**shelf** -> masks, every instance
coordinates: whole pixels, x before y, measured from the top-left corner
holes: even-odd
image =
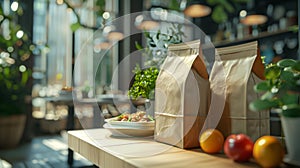
[[[290,29],[285,29],[287,30],[279,30],[275,32],[262,32],[258,34],[260,35],[254,36],[250,35],[245,37],[241,39],[236,39],[232,41],[228,40],[226,40],[218,42],[213,42],[216,48],[217,47],[223,47],[227,46],[234,45],[238,44],[252,41],[260,39],[267,38],[274,36],[282,35],[286,34],[290,34],[295,33],[296,35],[296,32]]]

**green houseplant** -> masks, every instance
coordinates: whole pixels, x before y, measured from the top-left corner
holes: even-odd
[[[299,138],[298,128],[300,127],[300,106],[299,102],[300,92],[300,61],[291,59],[283,59],[277,63],[268,65],[265,70],[265,74],[266,80],[260,83],[255,86],[255,91],[264,93],[260,98],[254,101],[250,105],[250,109],[257,111],[269,109],[279,112],[281,119],[283,129],[285,136],[286,145],[288,154],[285,159],[286,162],[300,166],[300,147],[298,142]]]
[[[173,44],[180,43],[183,41],[184,33],[182,29],[182,25],[173,23],[168,29],[166,33],[164,33],[159,30],[156,32],[150,32],[144,31],[144,36],[146,40],[146,47],[143,48],[140,44],[136,42],[136,47],[138,50],[142,50],[142,55],[146,57],[144,64],[146,68],[141,69],[138,64],[133,71],[134,75],[129,88],[128,95],[132,101],[135,106],[144,105],[147,113],[153,116],[154,114],[155,83],[159,73],[160,67],[164,61],[167,55],[167,51],[168,45]]]
[[[133,71],[134,75],[134,79],[133,79],[128,92],[129,97],[135,100],[140,99],[138,98],[154,99],[155,82],[159,72],[160,67],[164,61],[167,55],[167,49],[168,45],[172,44],[181,43],[184,36],[184,33],[182,29],[182,25],[178,24],[171,24],[166,33],[163,33],[159,30],[156,32],[149,33],[151,32],[144,31],[144,36],[146,39],[146,47],[144,48],[138,43],[136,41],[136,48],[139,50],[143,50],[142,54],[146,57],[145,66],[148,67],[142,70],[138,64]]]
[[[31,71],[29,67],[30,62],[30,58],[32,54],[32,46],[26,34],[22,29],[21,26],[16,23],[16,14],[20,12],[21,8],[20,6],[16,12],[12,11],[8,14],[4,14],[2,6],[0,8],[0,26],[1,24],[0,33],[0,102],[0,148],[7,148],[16,146],[19,142],[24,130],[25,123],[26,117],[25,112],[26,106],[25,97],[30,94],[31,90],[28,87],[28,82],[30,77]]]
[[[133,72],[135,73],[134,80],[130,89],[128,93],[133,100],[135,100],[141,97],[148,99],[154,99],[154,94],[155,82],[159,72],[157,68],[156,67],[152,67],[142,70],[141,70],[139,66],[136,66]]]

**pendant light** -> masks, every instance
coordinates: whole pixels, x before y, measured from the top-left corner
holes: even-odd
[[[267,16],[262,14],[253,12],[247,13],[247,11],[243,10],[240,13],[240,20],[242,24],[243,22],[243,24],[248,26],[259,25],[266,23],[268,19]]]
[[[186,16],[192,17],[196,18],[194,17],[203,17],[209,15],[211,12],[211,8],[208,6],[207,6],[205,1],[201,0],[192,0],[191,3],[188,4],[184,11],[183,11]]]
[[[255,26],[263,24],[267,22],[268,18],[266,15],[266,9],[262,6],[265,6],[265,2],[263,2],[261,1],[257,3],[253,0],[249,0],[247,4],[247,9],[243,10],[240,11],[240,22],[244,24],[244,25],[251,26]]]
[[[149,30],[156,29],[160,24],[156,21],[152,19],[151,20],[151,16],[148,16],[149,14],[148,15],[144,13],[144,14],[139,15],[135,18],[135,22],[134,23],[137,28],[141,30]]]
[[[103,31],[103,35],[107,37],[106,38],[110,41],[119,41],[123,39],[124,38],[124,34],[119,30],[116,28],[119,27],[114,25],[110,25],[105,27],[104,27]]]

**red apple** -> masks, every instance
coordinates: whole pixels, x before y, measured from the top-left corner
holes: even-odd
[[[228,157],[233,160],[238,162],[242,162],[247,161],[251,158],[254,144],[252,141],[247,135],[243,134],[236,134],[238,135],[232,134],[226,138],[224,145],[224,151],[227,156]]]

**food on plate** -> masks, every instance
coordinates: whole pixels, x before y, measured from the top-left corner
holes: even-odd
[[[280,165],[283,159],[284,155],[284,150],[281,144],[275,137],[271,136],[262,136],[255,142],[253,152],[253,156],[257,163],[263,167],[276,167]]]
[[[224,144],[224,153],[231,159],[235,161],[240,162],[248,161],[252,156],[253,145],[254,145],[252,141],[247,135],[243,134],[232,134],[227,137]]]
[[[222,133],[219,130],[215,129],[206,129],[200,136],[200,146],[203,151],[211,154],[220,152],[222,150],[224,141],[224,137]]]
[[[126,122],[124,121],[129,122],[147,122],[154,121],[154,120],[150,115],[146,115],[146,112],[144,111],[139,111],[135,113],[124,113],[114,118],[110,121],[121,121]]]

